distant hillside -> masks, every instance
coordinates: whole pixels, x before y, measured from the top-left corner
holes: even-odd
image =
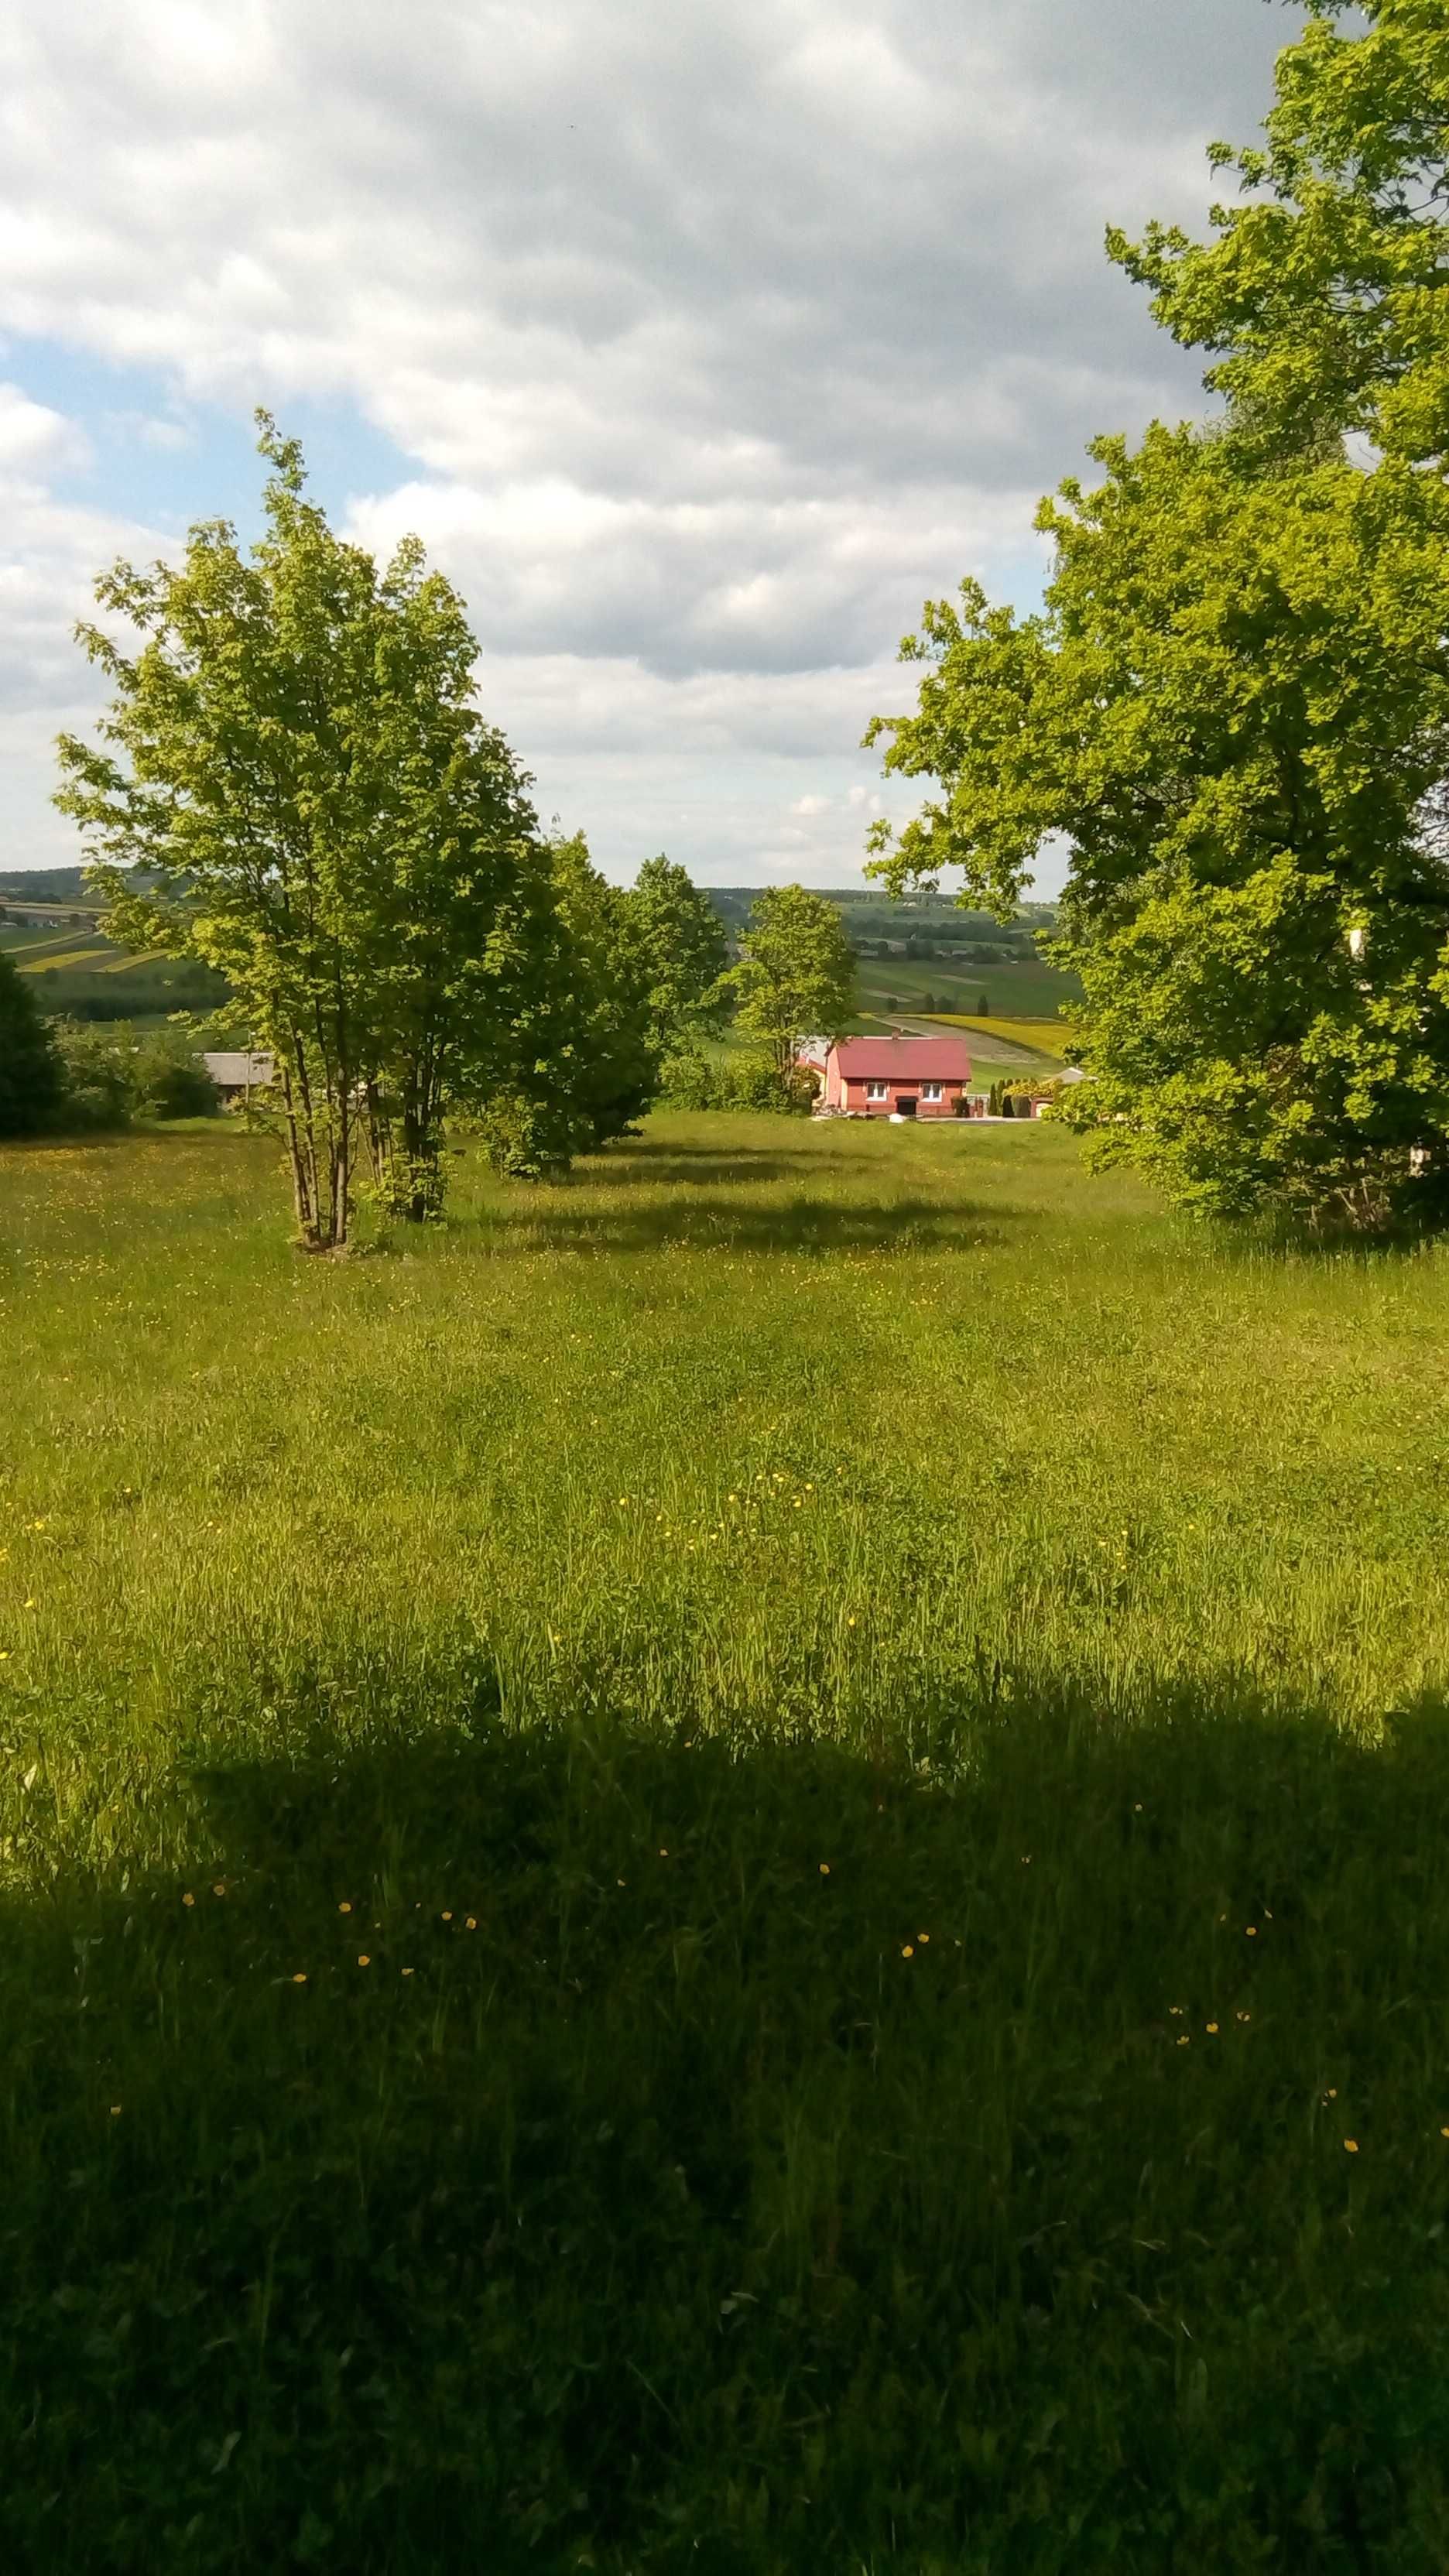
[[[86,892],[83,869],[79,866],[26,871],[0,870],[0,904],[9,896],[33,902],[54,903],[57,907],[74,908],[78,903],[92,909],[95,900]]]
[[[867,1007],[964,1013],[982,1007],[1009,1015],[1046,1016],[1081,994],[1076,978],[1057,969],[1042,956],[1039,942],[1056,930],[1056,906],[1044,904],[1023,905],[1009,924],[983,912],[962,910],[947,895],[922,895],[900,900],[863,888],[821,889],[843,915],[861,970],[861,991]],[[738,937],[759,888],[710,886],[706,891],[733,939]]]

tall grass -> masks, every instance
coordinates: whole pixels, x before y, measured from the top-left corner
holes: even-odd
[[[453,1222],[332,1266],[288,1251],[273,1147],[229,1132],[2,1156],[4,1434],[0,1497],[8,2329],[0,2418],[15,2545],[53,2567],[432,2566],[775,2569],[1443,2568],[1449,2302],[1439,2249],[1449,2206],[1449,1740],[1443,1728],[1446,1258],[1437,1251],[1295,1255],[1190,1231],[1122,1181],[1088,1183],[1061,1133],[655,1118],[642,1140],[531,1192],[459,1161]]]

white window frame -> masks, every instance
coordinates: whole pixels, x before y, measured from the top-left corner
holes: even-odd
[[[867,1101],[884,1101],[890,1098],[890,1087],[888,1082],[884,1080],[870,1079],[865,1082],[865,1094]]]
[[[943,1084],[939,1081],[922,1081],[919,1088],[920,1099],[924,1102],[940,1103],[943,1098]]]

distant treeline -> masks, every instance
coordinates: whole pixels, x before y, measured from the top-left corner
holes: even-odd
[[[0,872],[0,907],[9,898],[67,908],[80,904],[94,909],[95,899],[87,890],[82,866]]]
[[[39,1009],[49,1017],[63,1017],[89,1023],[114,1023],[183,1011],[214,1012],[228,999],[229,989],[223,977],[192,961],[157,960],[119,974],[71,968],[39,969],[27,977]]]

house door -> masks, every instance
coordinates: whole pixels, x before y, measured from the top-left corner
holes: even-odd
[[[896,1105],[899,1116],[914,1119],[917,1111],[917,1095],[898,1095]]]

